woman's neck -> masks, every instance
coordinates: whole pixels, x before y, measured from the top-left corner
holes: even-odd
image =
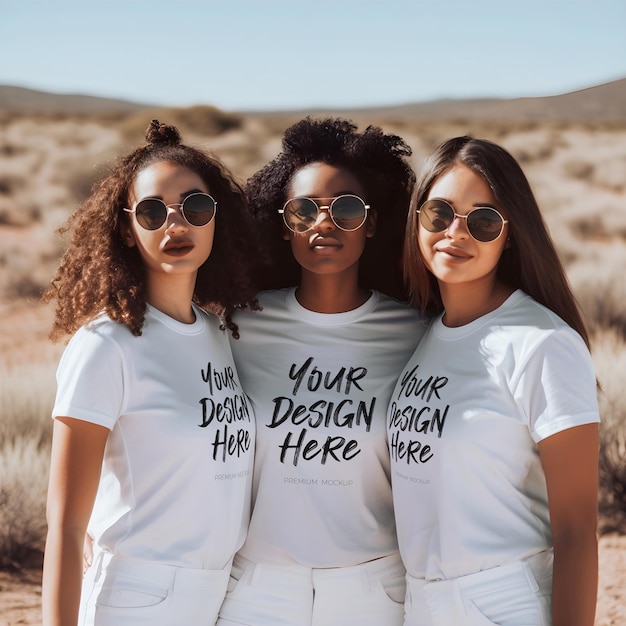
[[[357,276],[346,277],[334,275],[326,275],[303,272],[300,285],[296,291],[296,297],[300,305],[309,310],[321,313],[339,313],[353,310],[364,304],[370,298],[371,292],[358,286]]]
[[[443,324],[449,327],[459,327],[470,323],[495,310],[502,305],[515,289],[499,282],[479,284],[469,283],[460,285],[440,283],[440,291],[444,308]]]
[[[196,276],[160,275],[158,280],[152,280],[148,277],[147,302],[161,312],[182,323],[192,323],[196,320],[191,304],[195,286]]]

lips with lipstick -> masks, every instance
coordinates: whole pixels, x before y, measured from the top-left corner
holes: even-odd
[[[183,256],[192,250],[194,247],[193,243],[189,241],[179,240],[169,240],[163,248],[163,252],[169,255],[176,256]]]
[[[334,248],[337,249],[342,247],[341,242],[334,238],[315,236],[310,242],[310,247],[313,249],[330,249]]]
[[[445,254],[449,256],[453,257],[457,259],[466,259],[471,258],[471,255],[463,249],[455,247],[444,247],[436,249],[436,252]]]

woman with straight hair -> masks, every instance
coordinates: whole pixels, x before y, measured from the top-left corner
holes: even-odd
[[[248,254],[255,241],[243,191],[213,155],[183,144],[177,129],[154,120],[147,131],[146,144],[118,159],[110,171],[68,221],[73,236],[46,297],[57,301],[52,339],[73,335],[63,354],[58,368],[47,514],[48,530],[44,561],[42,602],[44,626],[214,625],[227,587],[233,555],[243,543],[249,519],[254,439],[254,414],[237,377],[227,334],[239,335],[231,313],[240,305],[256,306]],[[94,561],[83,579],[83,544],[87,532],[94,542]]]
[[[413,304],[435,318],[399,378],[388,409],[388,429],[394,498],[400,550],[407,571],[406,626],[465,626],[483,624],[510,626],[593,626],[597,588],[597,552],[598,412],[595,380],[586,329],[528,181],[515,159],[502,147],[485,140],[461,136],[442,143],[427,160],[413,194],[405,241],[404,268]]]

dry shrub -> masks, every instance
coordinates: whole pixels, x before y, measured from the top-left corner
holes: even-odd
[[[4,173],[0,176],[0,195],[10,196],[15,190],[21,188],[25,183],[25,175],[8,174]]]
[[[606,254],[611,260],[588,260],[567,270],[575,293],[584,315],[588,327],[591,333],[598,332],[605,329],[612,329],[626,340],[626,282],[624,278],[624,269],[626,265],[626,248],[614,246],[610,250],[615,250],[614,254]]]
[[[534,163],[544,163],[553,157],[557,149],[561,147],[562,141],[560,134],[549,126],[539,126],[535,128],[527,130],[521,129],[505,137],[499,137],[496,141],[502,145],[516,158],[523,168],[525,168]]]
[[[199,147],[206,149],[216,154],[225,165],[239,181],[244,181],[255,172],[277,155],[281,148],[281,133],[273,134],[260,120],[253,119],[245,119],[241,127],[237,130],[217,136],[201,140]]]
[[[571,178],[586,181],[590,181],[594,174],[596,168],[594,164],[587,161],[579,160],[570,160],[564,163],[563,168],[566,175]]]
[[[41,277],[39,279],[28,272],[22,274],[11,278],[4,292],[5,296],[11,299],[19,298],[20,299],[36,299],[41,297],[44,291],[49,285],[49,281]]]
[[[12,201],[0,197],[0,225],[22,228],[27,228],[42,220],[42,209],[39,205],[18,206]]]
[[[108,165],[105,161],[113,161],[112,156],[108,155],[98,161],[97,165],[83,161],[70,163],[65,173],[65,183],[68,191],[77,204],[82,202],[88,197],[96,183],[106,176],[109,172]]]
[[[598,212],[587,217],[581,217],[573,219],[569,222],[569,227],[572,233],[578,240],[583,241],[588,244],[594,240],[601,242],[605,242],[610,240],[616,238],[626,241],[626,225],[621,225],[614,219],[615,215],[608,212],[609,220],[609,225],[607,225],[602,215]]]
[[[42,364],[22,366],[2,371],[0,378],[0,464],[0,568],[16,567],[29,556],[42,550],[46,532],[45,505],[48,474],[52,422],[50,415],[55,393],[54,364],[50,362]]]
[[[184,138],[188,136],[216,136],[231,130],[237,129],[241,127],[243,120],[242,116],[235,113],[225,112],[213,106],[198,105],[187,108],[162,108],[142,111],[133,115],[120,124],[120,131],[125,142],[134,146],[139,144],[144,140],[147,127],[152,119],[157,119],[163,123],[177,126]]]
[[[598,187],[616,193],[622,193],[626,188],[626,154],[614,155],[598,163],[594,169],[593,176],[593,183]]]
[[[36,442],[37,446],[44,447],[48,445],[51,437],[52,422],[50,415],[56,391],[56,358],[51,355],[44,355],[41,363],[33,363],[3,368],[0,372],[0,428],[0,447],[10,444],[15,444],[20,438],[27,438]]]
[[[563,168],[566,175],[570,178],[584,181],[598,188],[606,190],[610,192],[617,193],[623,192],[626,187],[626,156],[617,154],[613,154],[608,157],[603,159],[594,159],[594,163],[578,159],[570,160],[563,164]]]
[[[45,509],[49,456],[48,450],[41,449],[36,441],[26,438],[21,438],[12,444],[4,445],[0,450],[0,569],[18,568],[31,555],[42,551],[45,539],[46,528]]]
[[[579,240],[588,241],[592,239],[599,240],[606,240],[615,234],[613,228],[607,228],[604,221],[602,212],[595,212],[587,216],[581,216],[570,220],[568,226],[573,235]]]
[[[0,300],[13,301],[17,299],[39,299],[44,289],[48,287],[61,250],[58,246],[54,253],[48,248],[41,250],[27,250],[16,247],[10,247],[0,252]]]
[[[601,419],[600,432],[600,501],[601,531],[626,533],[626,388],[624,384],[624,373],[626,369],[626,344],[623,337],[615,331],[605,330],[595,335],[592,340],[595,369],[602,388],[599,394],[599,403]]]

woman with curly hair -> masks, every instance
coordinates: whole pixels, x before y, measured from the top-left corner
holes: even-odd
[[[147,131],[147,144],[120,159],[68,222],[73,236],[46,297],[57,302],[52,338],[74,333],[59,363],[47,512],[48,527],[43,576],[43,620],[44,626],[150,624],[214,624],[227,586],[232,557],[243,541],[248,523],[254,437],[254,415],[238,379],[224,325],[238,337],[231,315],[236,306],[256,304],[245,250],[255,241],[244,193],[214,156],[182,144],[177,129],[154,120]],[[87,531],[94,540],[94,560],[83,581],[83,541]]]
[[[262,273],[261,312],[241,311],[234,317],[242,330],[242,339],[231,343],[240,377],[257,416],[257,442],[253,488],[253,509],[248,538],[234,561],[231,584],[217,623],[277,626],[392,626],[403,622],[404,570],[398,554],[393,513],[384,415],[396,377],[424,332],[421,315],[396,299],[403,297],[400,261],[403,233],[414,176],[407,159],[411,151],[402,139],[371,126],[359,133],[356,126],[344,119],[305,119],[285,130],[282,152],[248,181],[246,193],[274,265]]]
[[[528,181],[515,159],[496,143],[469,137],[457,137],[440,144],[428,159],[414,193],[406,234],[405,268],[414,304],[436,317],[399,378],[389,407],[388,426],[394,497],[400,549],[407,571],[406,626],[466,626],[482,624],[553,626],[593,626],[597,586],[598,411],[595,379],[585,326]]]

